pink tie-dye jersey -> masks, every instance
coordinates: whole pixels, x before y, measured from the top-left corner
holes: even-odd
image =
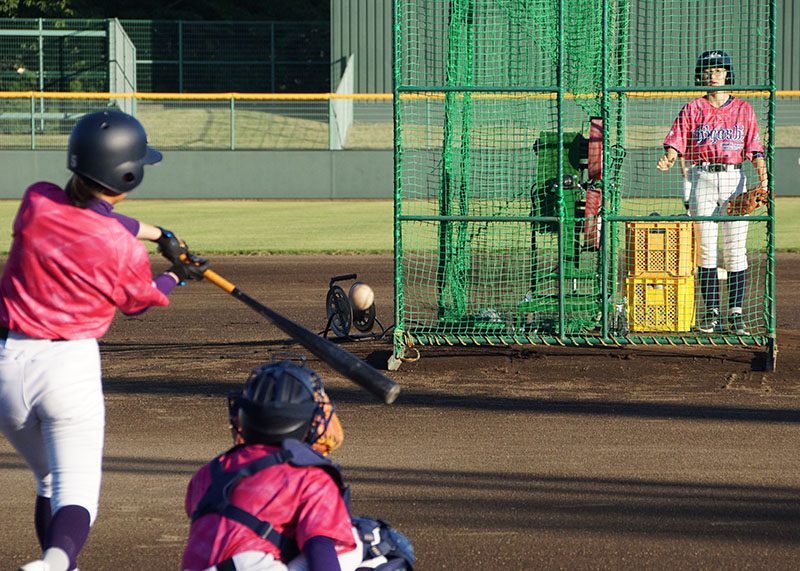
[[[329,537],[335,542],[337,555],[355,549],[350,516],[336,484],[324,470],[318,467],[295,467],[288,464],[278,464],[265,469],[241,480],[230,495],[231,502],[260,519],[271,523],[278,532],[289,538],[294,538],[301,550],[308,540],[316,536]],[[214,513],[209,513],[193,522],[183,557],[183,568],[193,570],[206,568],[248,550],[270,553],[280,560],[281,554],[278,548],[243,525]],[[259,444],[236,447],[222,457],[222,466],[227,471],[231,471],[278,451],[278,447]],[[210,465],[206,464],[190,480],[185,501],[186,514],[191,516],[211,483]]]
[[[73,206],[62,189],[50,183],[41,182],[33,185],[26,190],[13,225],[13,242],[0,284],[0,322],[12,330],[40,339],[76,339],[99,338],[107,331],[113,319],[116,307],[126,314],[138,313],[148,307],[169,305],[168,298],[154,286],[147,249],[116,219]]]
[[[714,108],[704,96],[690,102],[683,107],[664,141],[664,146],[672,147],[688,161],[694,163],[738,164],[746,160],[752,160],[754,152],[763,154],[763,148],[759,137],[757,121],[752,106],[747,102],[732,96],[721,108]]]

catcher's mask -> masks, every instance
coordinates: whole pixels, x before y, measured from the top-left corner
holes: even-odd
[[[299,364],[290,359],[276,360],[253,369],[242,390],[229,393],[228,398],[229,419],[232,425],[238,427],[246,443],[280,444],[286,438],[293,438],[311,445],[325,432],[333,412],[333,406],[324,407],[328,401],[321,379],[315,372],[305,365],[305,361],[302,357]]]
[[[148,146],[146,133],[142,125],[136,118],[117,110],[107,110],[84,115],[73,127],[69,138],[67,166],[69,170],[89,179],[117,193],[125,193],[134,189],[142,182],[144,174],[144,166],[161,162],[162,156],[160,152]]]
[[[723,68],[727,70],[726,81],[726,85],[733,85],[735,82],[735,72],[730,55],[723,50],[710,50],[702,53],[697,59],[695,69],[695,85],[699,86],[704,84],[703,71],[710,68]]]

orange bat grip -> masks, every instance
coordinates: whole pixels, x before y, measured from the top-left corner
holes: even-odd
[[[208,269],[203,273],[203,277],[207,279],[228,293],[232,293],[236,288],[237,286],[212,270]]]
[[[225,291],[230,294],[235,290],[237,286],[209,268],[203,273],[203,277],[207,279]],[[189,257],[185,254],[181,254],[180,259],[184,264],[188,263]]]

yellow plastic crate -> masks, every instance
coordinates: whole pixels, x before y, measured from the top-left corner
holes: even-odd
[[[662,275],[677,277],[692,276],[694,269],[694,243],[692,222],[628,222],[626,226],[626,241],[629,276]]]
[[[630,332],[681,332],[690,331],[695,322],[695,282],[693,276],[679,277],[644,277],[626,277],[628,324]]]

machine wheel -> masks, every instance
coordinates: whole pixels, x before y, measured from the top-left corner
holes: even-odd
[[[347,295],[340,286],[334,285],[329,290],[326,299],[326,311],[329,325],[332,332],[338,337],[348,337],[353,321],[352,308]]]
[[[373,303],[370,307],[363,311],[354,311],[353,320],[353,324],[356,329],[361,332],[364,333],[371,331],[374,325],[376,314],[375,306]]]

